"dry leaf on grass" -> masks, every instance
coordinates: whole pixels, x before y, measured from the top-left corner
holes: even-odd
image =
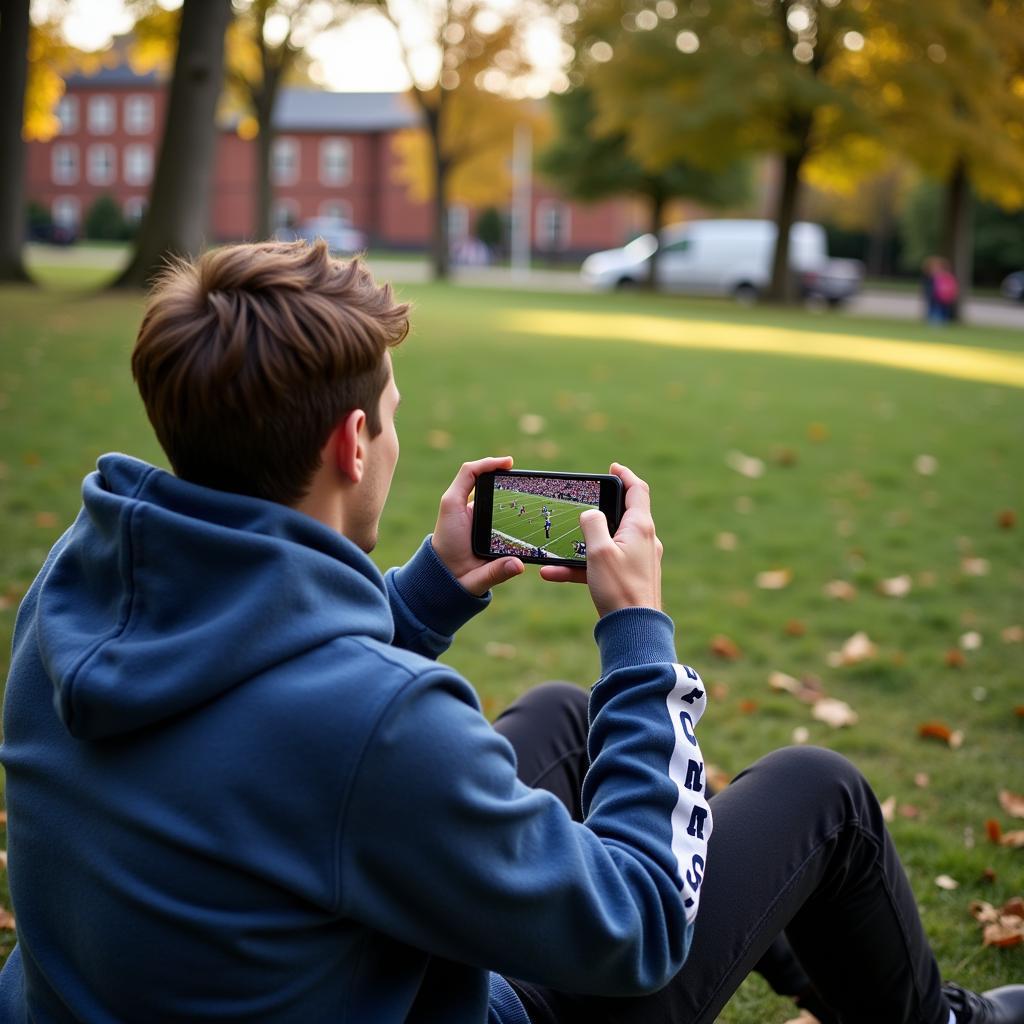
[[[429,447],[435,450],[445,450],[451,447],[453,440],[452,435],[447,431],[440,429],[433,429],[428,432],[426,440]]]
[[[1000,845],[1016,849],[1024,848],[1024,830],[1016,830],[1014,831],[1004,832],[1000,840]]]
[[[895,819],[896,799],[895,795],[891,795],[885,800],[880,803],[880,808],[885,822],[891,822]]]
[[[765,473],[765,463],[760,459],[734,450],[727,453],[726,458],[726,464],[740,474],[748,478],[754,479],[759,478]]]
[[[8,911],[0,908],[0,930],[15,930],[15,921],[14,916]]]
[[[803,621],[796,619],[789,619],[784,626],[784,632],[787,636],[794,637],[801,637],[805,635],[807,631],[806,625]]]
[[[513,644],[495,641],[488,641],[485,646],[485,652],[487,656],[498,659],[513,659],[517,653],[517,648]]]
[[[961,570],[965,575],[977,577],[989,575],[990,565],[988,559],[977,557],[966,557],[961,560]]]
[[[521,416],[518,423],[521,432],[528,435],[536,435],[541,433],[544,429],[545,425],[545,421],[544,417],[538,414],[527,413]]]
[[[914,461],[914,469],[921,475],[927,476],[934,475],[938,468],[938,460],[933,456],[929,454],[920,454]]]
[[[982,635],[976,631],[969,631],[961,636],[959,640],[959,644],[962,649],[967,651],[979,650],[983,643]]]
[[[935,885],[942,889],[951,891],[959,888],[959,882],[948,875],[944,874],[934,878]]]
[[[778,569],[763,571],[757,574],[756,579],[756,586],[761,589],[772,590],[779,590],[785,588],[792,580],[792,571],[788,568],[782,568]]]
[[[803,726],[794,727],[791,737],[792,742],[799,745],[807,743],[809,741],[810,735],[809,730]]]
[[[986,820],[985,824],[986,834],[989,841],[994,844],[1000,844],[1002,837],[1002,827],[998,820],[990,818]]]
[[[879,592],[886,596],[897,598],[902,598],[909,594],[912,588],[912,578],[908,575],[904,574],[899,576],[883,580],[879,582],[878,587]]]
[[[715,547],[720,550],[725,551],[735,551],[738,545],[738,538],[733,532],[724,531],[717,534],[715,540]]]
[[[717,634],[712,639],[710,645],[711,652],[717,656],[727,660],[737,660],[741,655],[740,650],[733,640],[729,637],[723,634]]]
[[[959,730],[953,730],[943,722],[937,721],[922,722],[918,727],[918,734],[921,738],[937,740],[946,744],[950,747],[956,749],[963,745],[963,733]]]
[[[983,926],[983,945],[1004,948],[1021,944],[1024,940],[1024,899],[1018,896],[1007,900],[1002,907],[997,908],[987,901],[972,901],[969,905],[969,911],[976,921]]]
[[[920,788],[927,788],[930,784],[930,776],[924,772],[917,772],[914,777],[914,784]]]
[[[1000,511],[997,517],[997,524],[1004,529],[1011,529],[1015,527],[1017,522],[1017,516],[1015,510],[1008,508]]]
[[[1024,626],[1018,625],[1014,625],[1004,628],[1001,632],[1001,638],[1004,643],[1011,644],[1024,642]]]
[[[823,590],[827,596],[836,600],[849,601],[855,597],[857,592],[856,587],[852,584],[844,580],[837,579],[827,582],[824,586]]]
[[[999,802],[1005,812],[1014,817],[1024,818],[1024,795],[1014,793],[1005,789],[1000,791],[998,796]]]
[[[957,648],[952,648],[946,652],[944,660],[947,667],[954,668],[962,668],[966,662],[966,658],[961,650]]]
[[[877,647],[864,631],[858,631],[846,640],[839,651],[829,653],[828,663],[834,667],[858,664],[877,656]]]
[[[815,719],[823,722],[835,728],[851,726],[857,723],[859,716],[846,702],[833,698],[826,697],[817,701],[813,706],[812,715]]]

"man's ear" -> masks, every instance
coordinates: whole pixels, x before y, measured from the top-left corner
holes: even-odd
[[[365,468],[365,452],[363,435],[367,417],[362,409],[351,410],[332,432],[325,447],[325,458],[329,458],[340,473],[353,483],[357,484],[361,481]]]

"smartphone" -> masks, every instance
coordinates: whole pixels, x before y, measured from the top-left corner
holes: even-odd
[[[615,534],[624,512],[624,486],[615,475],[522,470],[500,470],[478,476],[474,497],[472,547],[478,557],[490,559],[513,555],[528,563],[586,567],[585,541],[579,522],[580,513],[590,508],[598,508],[606,517],[610,534]]]

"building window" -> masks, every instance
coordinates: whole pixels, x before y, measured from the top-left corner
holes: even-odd
[[[543,200],[538,205],[536,215],[536,229],[537,245],[539,249],[550,251],[567,249],[570,238],[570,211],[566,204],[552,200]]]
[[[124,201],[123,209],[124,217],[127,223],[134,226],[138,225],[141,221],[144,215],[147,205],[145,198],[141,197],[131,197]]]
[[[148,185],[151,181],[153,166],[152,147],[147,144],[137,144],[127,146],[124,151],[124,178],[127,183],[133,185]]]
[[[75,230],[79,224],[80,214],[80,208],[78,199],[72,196],[63,196],[55,198],[51,209],[54,226],[69,230]]]
[[[295,200],[287,197],[275,200],[272,211],[272,222],[274,231],[288,232],[294,230],[299,224],[299,203]]]
[[[272,153],[272,179],[275,184],[289,185],[297,182],[299,175],[299,152],[298,139],[283,137],[274,141]]]
[[[320,183],[327,185],[346,185],[351,181],[352,173],[352,148],[351,143],[348,139],[336,138],[321,140],[319,151],[320,167]]]
[[[79,104],[78,97],[64,95],[57,105],[56,114],[60,122],[60,134],[67,135],[77,132],[79,117]]]
[[[319,215],[322,217],[344,222],[348,224],[352,224],[352,214],[353,208],[351,202],[344,200],[330,200],[321,203],[318,208]]]
[[[468,235],[469,225],[469,211],[466,205],[455,204],[448,207],[448,235],[450,244],[464,240]]]
[[[90,98],[88,105],[88,129],[92,134],[103,135],[111,134],[115,131],[116,109],[114,98],[108,95],[98,95]]]
[[[87,155],[87,180],[94,185],[109,185],[114,182],[116,175],[116,152],[114,146],[106,144],[97,144],[89,147]]]
[[[68,185],[77,183],[79,176],[79,153],[77,145],[66,143],[57,143],[52,150],[52,178],[54,183],[60,185]]]
[[[125,103],[125,131],[130,134],[137,135],[149,134],[153,130],[154,112],[154,101],[151,95],[140,94],[127,96]]]

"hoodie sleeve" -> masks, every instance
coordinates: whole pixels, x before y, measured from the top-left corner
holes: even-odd
[[[457,581],[434,551],[429,534],[412,558],[403,567],[388,569],[385,579],[395,625],[394,645],[435,660],[448,649],[457,630],[477,614],[487,607],[491,599],[490,591],[481,598],[471,594]]]
[[[658,991],[678,971],[688,953],[711,828],[700,752],[693,729],[705,706],[704,689],[695,671],[675,664],[671,619],[651,609],[630,609],[607,616],[596,628],[604,671],[591,696],[590,767],[584,786],[585,824],[575,823],[556,797],[518,782],[513,749],[476,710],[473,690],[452,671],[439,668],[413,679],[390,704],[368,744],[339,828],[338,910],[405,943],[438,955],[570,992],[622,996]]]

